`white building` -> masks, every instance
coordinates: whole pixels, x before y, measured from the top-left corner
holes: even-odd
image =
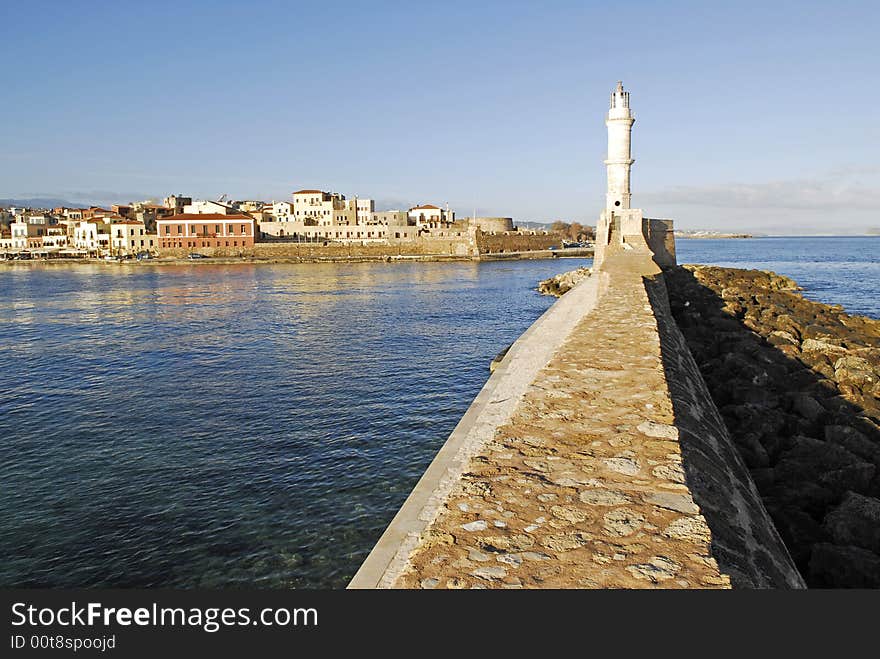
[[[152,251],[158,248],[158,235],[147,232],[144,222],[133,220],[123,220],[112,224],[109,228],[110,232],[112,253],[117,255],[124,254],[135,254],[145,251]]]
[[[375,211],[374,202],[372,199],[367,199],[355,198],[356,212],[356,223],[359,225],[365,225],[374,223],[374,215]]]
[[[301,222],[307,225],[325,226],[348,225],[357,225],[357,214],[355,204],[346,200],[344,195],[316,190],[303,189],[293,193],[293,214],[292,221]]]
[[[279,222],[289,222],[294,221],[294,204],[291,202],[274,202],[271,207],[271,214],[274,221]]]
[[[97,252],[101,252],[105,250],[109,250],[111,246],[111,224],[101,219],[95,219],[93,220],[84,220],[79,222],[74,229],[74,246],[79,249]]]
[[[70,237],[67,232],[67,225],[56,225],[47,227],[46,232],[42,239],[42,244],[43,248],[48,250],[66,247],[70,244]]]
[[[455,213],[447,208],[443,209],[433,205],[427,204],[414,207],[409,210],[409,222],[421,229],[431,229],[446,228],[455,220]]]
[[[239,214],[240,211],[232,206],[218,201],[204,200],[199,200],[185,206],[182,214],[215,214],[232,215]]]
[[[13,250],[24,250],[42,246],[42,236],[46,235],[47,226],[43,224],[32,223],[27,221],[27,217],[20,214],[10,226],[11,232],[11,245]]]

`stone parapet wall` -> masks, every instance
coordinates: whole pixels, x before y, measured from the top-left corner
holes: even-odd
[[[486,233],[478,230],[475,235],[480,254],[541,250],[545,250],[552,246],[559,246],[561,242],[560,236],[552,234],[511,232],[505,233]]]
[[[158,250],[159,256],[181,258],[192,252],[218,258],[295,259],[307,260],[361,258],[366,259],[401,256],[432,256],[477,257],[481,254],[522,252],[543,250],[560,243],[560,237],[548,234],[511,232],[490,234],[478,230],[459,237],[440,238],[426,237],[410,240],[395,240],[368,242],[280,242],[260,242],[251,247],[209,248],[186,249],[180,248]]]
[[[805,584],[764,506],[757,488],[730,435],[686,342],[671,313],[665,278],[659,275],[645,280],[657,324],[665,373],[680,443],[687,483],[712,532],[711,553],[723,571],[730,576],[732,586],[757,588],[780,587],[803,588]]]
[[[239,257],[261,259],[300,259],[307,260],[361,258],[382,258],[388,256],[428,256],[439,255],[463,257],[475,256],[475,249],[468,240],[446,240],[420,239],[422,240],[366,243],[321,243],[271,242],[259,243],[247,248],[208,248],[191,250],[183,249],[168,249],[160,250],[160,256],[181,258],[193,251],[212,257],[226,258]]]

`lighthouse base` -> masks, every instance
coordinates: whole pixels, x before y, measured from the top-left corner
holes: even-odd
[[[655,219],[645,218],[641,209],[626,209],[610,211],[606,209],[601,215],[597,224],[594,263],[594,269],[600,268],[607,254],[615,251],[626,250],[649,251],[653,260],[662,268],[676,266],[676,259],[673,229],[673,221],[669,219]]]

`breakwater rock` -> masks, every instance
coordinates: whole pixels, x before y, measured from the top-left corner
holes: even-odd
[[[683,266],[665,273],[672,312],[771,516],[808,585],[815,587],[880,587],[880,321],[846,314],[842,308],[803,299],[794,281],[769,272],[702,266]]]
[[[575,270],[563,273],[542,281],[538,285],[538,291],[542,294],[560,297],[585,278],[590,276],[592,272],[592,268],[583,267]]]

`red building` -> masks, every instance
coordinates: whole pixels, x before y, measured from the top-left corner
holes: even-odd
[[[255,221],[253,217],[243,214],[179,214],[157,219],[159,248],[223,248],[250,247],[254,245]]]

